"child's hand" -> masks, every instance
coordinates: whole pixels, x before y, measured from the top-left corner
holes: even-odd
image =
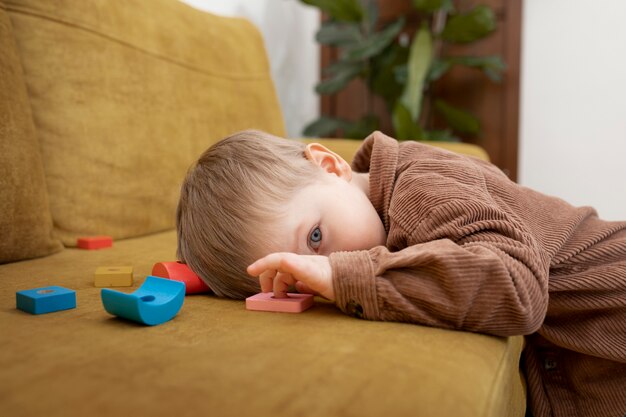
[[[247,272],[251,275],[259,278],[262,291],[267,292],[273,291],[276,298],[285,298],[289,286],[295,284],[299,292],[318,294],[332,301],[335,299],[332,278],[332,270],[328,257],[313,255],[301,255],[287,252],[271,253],[247,267]]]

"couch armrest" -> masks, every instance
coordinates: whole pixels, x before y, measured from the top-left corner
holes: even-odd
[[[319,143],[327,147],[340,155],[347,161],[351,161],[358,148],[359,148],[363,140],[339,139],[315,138],[304,138],[299,140],[308,143]],[[461,154],[475,157],[482,160],[489,161],[489,156],[483,148],[477,145],[465,143],[457,142],[422,141],[421,143],[427,144],[449,150]]]

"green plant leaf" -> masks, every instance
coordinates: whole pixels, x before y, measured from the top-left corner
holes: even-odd
[[[496,19],[493,11],[490,7],[483,5],[477,6],[467,13],[454,15],[448,21],[441,35],[444,40],[457,43],[468,43],[482,38],[493,32],[496,28]]]
[[[420,11],[427,12],[431,13],[437,11],[438,9],[442,9],[446,11],[450,11],[453,10],[453,4],[452,0],[413,0],[413,4],[416,9]]]
[[[429,70],[426,80],[427,83],[436,81],[455,65],[460,65],[475,68],[481,70],[494,82],[500,82],[502,77],[502,72],[506,69],[506,65],[502,60],[500,56],[486,56],[482,57],[466,56],[461,57],[451,57],[434,60]]]
[[[329,45],[342,46],[357,43],[362,39],[358,24],[350,23],[340,23],[333,21],[327,21],[322,23],[321,27],[316,35],[316,41],[321,44]]]
[[[339,129],[343,130],[343,137],[351,139],[362,139],[368,135],[373,131],[378,129],[379,125],[379,118],[375,115],[370,114],[364,116],[356,122],[352,122],[344,119],[322,116],[305,127],[303,135],[310,137],[332,137]]]
[[[345,127],[348,122],[342,119],[328,117],[326,116],[321,116],[321,117],[307,125],[304,130],[303,135],[310,137],[328,137],[333,135],[337,130]]]
[[[368,0],[360,0],[363,7],[366,18],[364,22],[366,31],[366,33],[370,33],[375,29],[377,21],[378,21],[379,13],[378,5],[376,1]]]
[[[449,125],[455,130],[462,133],[466,133],[474,135],[480,132],[480,122],[476,117],[466,111],[460,109],[452,106],[442,100],[435,100],[435,109],[443,115]]]
[[[325,73],[331,74],[331,76],[316,85],[315,90],[318,94],[333,94],[343,89],[349,82],[360,74],[363,68],[363,63],[341,60],[339,60],[324,69]]]
[[[405,65],[400,65],[395,67],[393,73],[394,71],[394,77],[396,81],[400,84],[404,86],[406,83],[408,79],[408,68],[407,64],[403,64]]]
[[[362,8],[358,0],[301,0],[302,3],[317,7],[321,10],[329,15],[333,19],[338,21],[353,22],[359,22],[362,20],[364,13]]]
[[[400,46],[399,44],[394,42],[379,54],[370,59],[370,75],[367,80],[371,91],[384,99],[391,114],[393,108],[393,104],[398,100],[403,91],[406,78],[401,82],[397,79],[396,72],[399,67],[403,67],[406,74],[406,61],[408,57],[408,48]]]
[[[330,64],[323,69],[323,73],[328,76],[341,75],[345,73],[358,73],[364,69],[365,65],[363,62],[348,61],[341,59]]]
[[[428,71],[426,78],[426,84],[437,80],[443,76],[452,66],[452,63],[447,59],[434,59]]]
[[[424,137],[423,131],[412,119],[409,110],[405,107],[401,101],[397,101],[394,107],[392,117],[392,121],[394,128],[396,138],[400,140],[422,140]]]
[[[444,130],[430,130],[424,132],[424,139],[426,140],[433,141],[458,142],[461,140],[453,134],[448,128]]]
[[[378,129],[379,125],[379,118],[374,115],[370,114],[364,116],[356,122],[348,122],[343,128],[343,137],[350,139],[363,139],[374,131]]]
[[[420,112],[425,79],[432,60],[432,36],[428,27],[425,23],[421,27],[415,35],[410,50],[408,62],[408,79],[403,93],[401,98],[401,102],[409,112],[413,121],[417,122]]]
[[[404,25],[404,18],[400,18],[381,31],[373,34],[358,44],[346,49],[346,59],[353,60],[363,60],[379,54],[383,50],[392,42],[401,30]]]
[[[452,57],[447,59],[453,64],[461,65],[476,68],[482,70],[492,80],[497,82],[501,81],[501,74],[507,68],[500,56],[484,56],[480,57],[468,56],[464,57]]]

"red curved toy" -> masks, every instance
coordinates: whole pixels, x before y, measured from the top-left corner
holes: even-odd
[[[152,275],[173,280],[184,282],[186,287],[185,292],[187,294],[194,294],[211,292],[210,288],[185,264],[179,261],[173,262],[159,262],[154,265],[152,271]]]

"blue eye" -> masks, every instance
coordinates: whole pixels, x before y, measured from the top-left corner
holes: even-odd
[[[322,239],[322,233],[319,227],[315,227],[311,232],[309,238],[309,244],[312,249],[317,249],[320,247]]]

